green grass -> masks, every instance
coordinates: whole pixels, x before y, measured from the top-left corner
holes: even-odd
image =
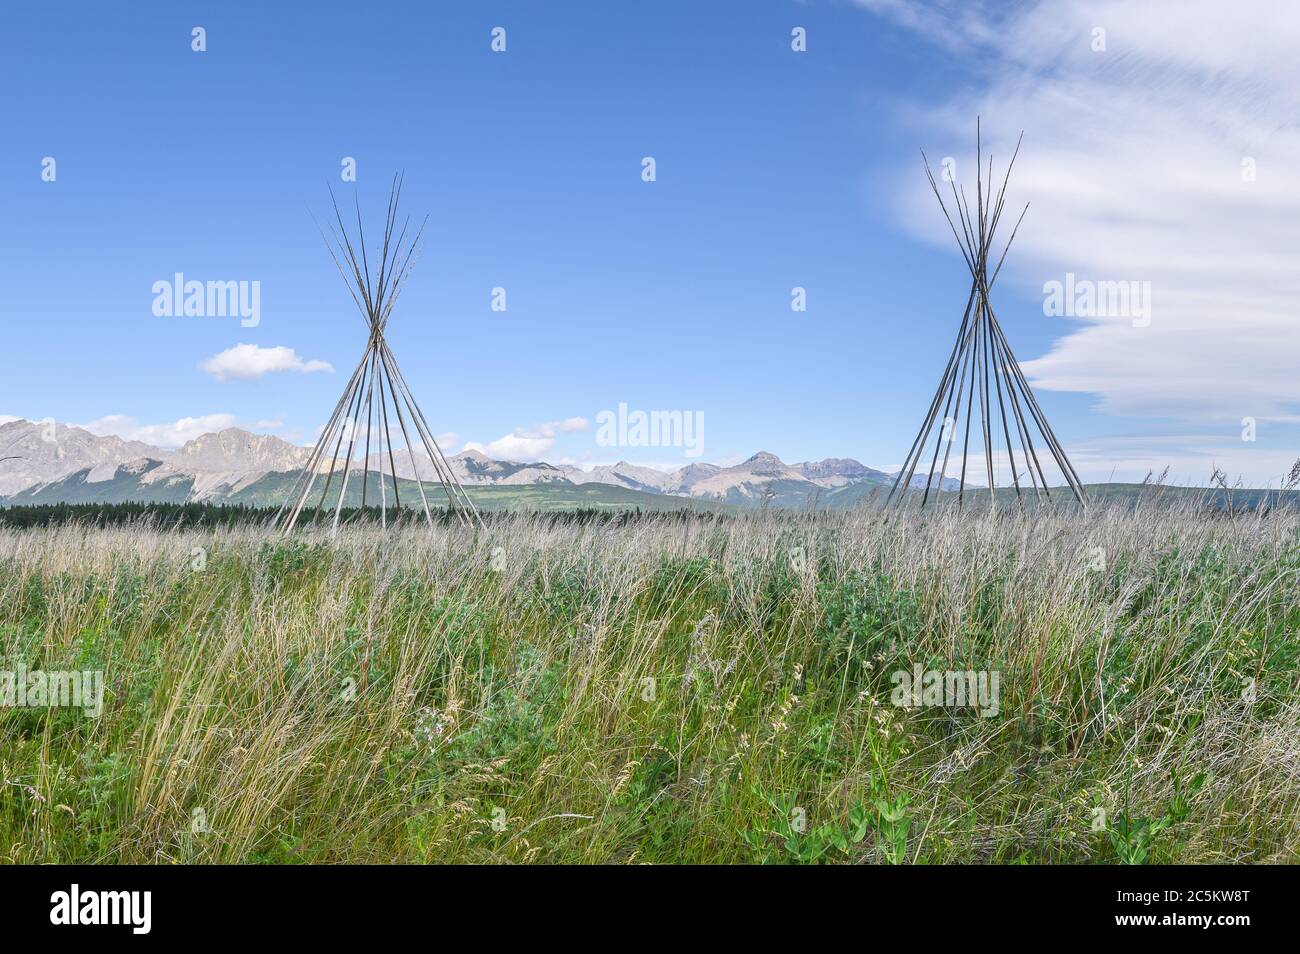
[[[1292,513],[1217,518],[1185,509],[1094,508],[1089,514],[1017,515],[758,514],[727,519],[646,516],[628,523],[499,518],[478,534],[454,526],[273,538],[250,526],[163,532],[141,527],[0,529],[0,668],[103,669],[108,691],[100,718],[69,709],[0,709],[0,862],[1146,863],[1296,860],[1300,839],[1300,524]],[[914,667],[1000,673],[999,713],[984,719],[970,709],[894,705],[892,674]]]

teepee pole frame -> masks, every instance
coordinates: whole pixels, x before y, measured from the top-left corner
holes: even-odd
[[[367,246],[358,200],[356,204],[355,240],[345,224],[335,194],[330,190],[334,219],[327,233],[316,223],[329,254],[367,326],[368,337],[365,349],[308,458],[305,469],[297,475],[275,519],[275,526],[286,534],[292,531],[305,511],[310,510],[315,521],[330,510],[330,533],[338,532],[353,470],[360,470],[362,508],[367,505],[371,465],[376,463],[381,527],[387,528],[389,507],[386,476],[392,479],[394,516],[400,512],[401,501],[389,412],[390,404],[407,453],[427,526],[433,527],[432,509],[425,485],[428,480],[406,422],[409,417],[420,446],[451,509],[466,526],[481,528],[484,522],[440,448],[384,336],[397,299],[406,282],[421,243],[426,218],[408,241],[410,219],[396,229],[403,178],[394,176],[379,247]],[[325,480],[314,506],[309,501],[322,472]],[[336,498],[329,495],[341,467]],[[359,448],[363,456],[359,462],[353,456]]]
[[[1024,206],[990,276],[988,272],[994,237],[1004,212],[1007,187],[1022,141],[1018,141],[1000,186],[994,191],[992,155],[985,171],[979,122],[977,118],[975,207],[972,211],[964,189],[949,181],[955,219],[923,150],[922,158],[925,174],[970,272],[972,284],[957,338],[926,415],[886,499],[886,505],[905,506],[910,492],[922,489],[918,472],[933,437],[933,449],[919,506],[925,507],[932,495],[940,497],[965,406],[957,500],[959,508],[965,504],[971,432],[978,402],[977,446],[981,442],[990,507],[997,507],[994,456],[999,438],[1005,450],[1017,501],[1023,502],[1027,492],[1021,480],[1026,475],[1035,498],[1052,497],[1033,436],[1035,428],[1074,497],[1086,509],[1087,503],[1083,485],[1043,412],[1008,343],[991,304],[991,291],[1029,206]],[[1020,445],[1019,468],[1012,430]],[[943,418],[936,437],[935,428],[942,408]]]

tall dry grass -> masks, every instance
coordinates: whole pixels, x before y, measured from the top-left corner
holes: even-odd
[[[1292,513],[1232,517],[1164,507],[1098,508],[1085,517],[1060,513],[982,515],[764,514],[730,519],[649,517],[623,524],[555,524],[546,517],[517,515],[476,534],[453,527],[274,539],[254,529],[160,533],[145,527],[0,531],[0,668],[103,669],[108,689],[100,718],[65,709],[0,709],[0,858],[14,862],[215,862],[1294,861],[1300,844],[1300,586],[1300,520]],[[1000,673],[999,713],[893,705],[891,674],[917,666]]]

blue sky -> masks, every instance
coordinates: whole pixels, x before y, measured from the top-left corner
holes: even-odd
[[[1254,483],[1275,482],[1300,450],[1293,274],[1295,172],[1278,175],[1295,147],[1292,11],[1269,39],[1203,17],[1191,27],[1106,4],[913,4],[895,0],[742,3],[317,3],[299,8],[251,3],[69,4],[0,14],[0,76],[8,93],[0,176],[5,283],[2,415],[62,420],[166,444],[230,423],[311,443],[365,344],[365,330],[311,223],[328,209],[327,183],[378,218],[392,173],[405,171],[407,212],[430,215],[424,250],[390,325],[389,340],[433,428],[500,455],[573,462],[689,463],[681,449],[597,447],[595,415],[618,406],[704,412],[705,460],[733,463],[763,448],[791,461],[842,455],[881,467],[901,461],[937,382],[970,285],[962,261],[922,178],[917,147],[968,168],[977,111],[997,154],[1025,128],[1024,173],[1012,179],[1011,200],[1033,204],[995,295],[1005,330],[1084,479],[1135,478],[1169,463],[1173,479],[1203,482],[1215,464]],[[1044,316],[1043,283],[1066,275],[1152,283],[1152,323]],[[234,318],[154,316],[152,284],[179,272],[191,279],[261,282],[260,324],[246,329]],[[200,366],[239,344],[277,372],[223,379]],[[358,185],[340,181],[342,158],[356,158]],[[790,310],[792,287],[807,288],[807,312]],[[1244,157],[1258,158],[1259,178],[1241,184]],[[807,52],[791,51],[791,28],[807,29]],[[1094,28],[1104,21],[1109,48],[1090,50]],[[191,50],[192,27],[206,29],[207,52]],[[657,182],[642,181],[642,157],[655,157]],[[492,288],[506,289],[507,311],[490,310]],[[495,26],[506,28],[506,52],[489,49]],[[326,362],[334,372],[293,370],[294,362]],[[56,159],[56,181],[41,181],[43,158]],[[1241,440],[1244,417],[1256,419],[1256,441]]]

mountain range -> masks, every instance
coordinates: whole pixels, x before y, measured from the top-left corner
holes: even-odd
[[[270,435],[259,435],[234,427],[197,437],[174,450],[109,435],[101,436],[70,424],[14,420],[0,426],[0,459],[0,487],[0,504],[131,500],[279,503],[294,473],[307,466],[312,451]],[[783,506],[818,505],[857,486],[853,497],[891,483],[894,476],[847,458],[788,464],[763,451],[732,467],[696,462],[669,472],[624,462],[587,469],[565,464],[499,461],[473,449],[447,457],[452,470],[466,488],[554,488],[558,497],[589,498],[641,505],[644,497],[684,498],[700,502],[748,506],[768,504]],[[397,451],[396,469],[399,485],[415,475],[410,455]],[[420,465],[420,477],[432,480],[433,470],[426,458]],[[381,470],[379,455],[370,456],[369,468]],[[957,481],[948,478],[944,489],[956,489]]]

